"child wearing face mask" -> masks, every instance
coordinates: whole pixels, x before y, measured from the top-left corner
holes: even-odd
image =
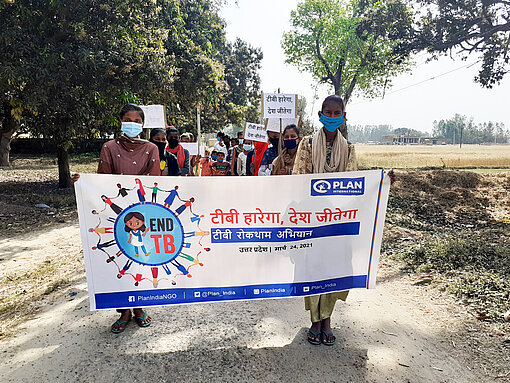
[[[217,151],[217,161],[211,164],[212,174],[214,176],[226,176],[230,175],[231,164],[227,161],[225,161],[225,155],[223,151],[219,151],[218,153]]]
[[[243,176],[247,175],[247,161],[248,155],[252,149],[252,142],[249,140],[243,140],[243,144],[241,145],[242,149],[242,150],[237,157],[237,163],[236,170],[237,168],[237,173],[239,176]]]
[[[217,158],[216,152],[215,151],[211,152],[214,154],[215,158],[214,160],[211,160],[212,156],[210,158],[210,150],[206,149],[205,152],[205,157],[200,159],[200,176],[212,176],[212,172],[211,165]]]
[[[179,175],[183,176],[187,176],[190,172],[190,156],[188,150],[183,148],[179,140],[180,136],[179,134],[179,130],[173,126],[169,126],[166,130],[167,139],[168,145],[165,150],[165,154],[168,158],[170,155],[171,154],[176,156],[178,163],[179,171]]]
[[[177,158],[175,155],[168,153],[168,155],[165,155],[165,149],[167,145],[166,137],[166,133],[164,129],[160,128],[155,128],[151,130],[150,135],[149,141],[155,144],[158,148],[160,163],[160,168],[163,175],[168,175],[175,176],[179,175],[179,168]]]
[[[282,132],[284,148],[279,156],[273,161],[272,165],[272,170],[271,175],[291,175],[293,168],[297,152],[297,150],[300,140],[300,135],[299,130],[296,125],[292,124],[284,128],[283,134]]]

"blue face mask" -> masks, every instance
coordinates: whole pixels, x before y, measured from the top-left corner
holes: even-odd
[[[250,151],[252,148],[252,146],[248,144],[244,144],[243,147],[244,150],[246,151]]]
[[[211,158],[216,161],[217,159],[217,155],[213,155],[215,154],[211,155]]]
[[[223,162],[224,160],[224,158],[219,159],[218,157],[218,162]]]
[[[138,123],[132,122],[122,122],[121,125],[121,131],[127,136],[131,138],[137,137],[143,130],[143,125]]]
[[[319,121],[323,124],[327,131],[332,132],[336,130],[345,122],[344,115],[337,117],[331,117],[325,116],[321,111],[321,117],[320,115]]]
[[[239,139],[239,144],[242,145],[244,141],[244,139]]]

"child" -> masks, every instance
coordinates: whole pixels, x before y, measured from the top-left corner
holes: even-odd
[[[298,148],[292,174],[303,174],[337,172],[352,171],[357,170],[357,166],[354,148],[342,135],[341,130],[345,123],[344,101],[339,96],[333,95],[326,98],[319,113],[319,121],[323,124],[323,128],[317,131],[313,137],[309,136],[302,139]],[[336,340],[331,328],[331,316],[337,299],[346,300],[349,291],[331,293],[305,297],[305,309],[310,311],[312,324],[308,332],[308,340],[311,344],[318,345],[322,343],[326,345],[333,345]]]
[[[285,128],[282,134],[283,136],[283,140],[284,148],[281,154],[273,161],[272,166],[272,170],[271,175],[291,175],[293,168],[297,152],[298,145],[300,141],[300,135],[299,130],[296,125],[292,124],[285,127]]]
[[[127,104],[121,110],[119,114],[119,120],[121,127],[122,135],[106,143],[101,150],[97,173],[104,174],[148,175],[157,176],[161,175],[159,160],[159,155],[157,146],[145,140],[139,138],[140,134],[143,130],[144,118],[145,118],[143,110],[139,106],[132,104]],[[132,317],[131,309],[116,310],[121,314],[120,318],[111,326],[112,333],[120,333],[125,330],[128,323]],[[137,323],[140,327],[146,327],[150,325],[152,320],[142,308],[136,308],[132,310]],[[75,173],[72,178],[73,183],[79,180],[79,174]],[[112,202],[106,196],[102,196],[105,203]]]
[[[179,141],[179,133],[178,129],[172,126],[169,126],[166,131],[168,145],[166,149],[167,158],[171,153],[177,157],[179,169],[179,174],[186,177],[190,172],[190,158],[188,150],[183,148]],[[168,158],[167,161],[168,164]]]
[[[205,157],[201,159],[200,160],[201,171],[200,172],[200,176],[210,176],[212,175],[212,171],[211,166],[212,162],[210,156],[210,152],[207,148],[205,151]],[[215,151],[211,152],[214,153],[217,159],[216,153]]]
[[[243,176],[247,175],[247,158],[249,153],[252,149],[252,144],[251,140],[245,139],[247,140],[243,140],[242,150],[239,154],[237,158],[237,173],[239,176]]]
[[[145,225],[144,220],[144,216],[139,212],[130,212],[124,217],[125,227],[125,231],[129,233],[129,237],[128,242],[134,247],[135,251],[135,256],[138,257],[139,255],[139,247],[143,251],[146,256],[150,255],[150,252],[147,252],[143,242],[143,236],[144,238],[149,230]]]
[[[213,175],[214,176],[225,176],[230,175],[230,170],[231,166],[229,162],[224,160],[225,158],[225,153],[222,151],[218,151],[217,154],[217,161],[212,164],[211,167]]]

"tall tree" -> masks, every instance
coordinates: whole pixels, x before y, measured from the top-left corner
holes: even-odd
[[[482,62],[481,67],[475,81],[488,88],[500,83],[505,74],[510,70],[510,2],[506,0],[455,0],[418,0],[421,16],[412,31],[402,43],[401,48],[406,52],[412,49],[418,51],[426,49],[434,56],[447,53],[458,53],[464,59],[471,55],[478,56]]]
[[[17,106],[26,117],[27,125],[33,134],[52,138],[57,144],[60,188],[70,186],[68,151],[71,145],[71,138],[98,134],[101,130],[112,130],[112,126],[100,126],[106,121],[111,120],[120,104],[128,100],[137,99],[146,102],[157,101],[170,101],[173,94],[172,85],[173,67],[163,45],[169,31],[162,26],[158,3],[174,4],[174,1],[130,0],[99,1],[95,0],[46,1],[17,0],[10,3],[2,3],[0,14],[3,29],[0,41],[0,93],[3,105]]]
[[[372,0],[304,0],[298,3],[297,9],[291,12],[291,21],[292,29],[283,35],[282,46],[287,56],[286,62],[297,66],[299,70],[309,72],[318,80],[333,86],[335,94],[341,95],[347,103],[356,88],[366,96],[380,95],[391,82],[392,77],[409,68],[409,53],[395,49],[400,42],[400,36],[412,26],[412,14],[404,0],[390,0],[386,1]]]

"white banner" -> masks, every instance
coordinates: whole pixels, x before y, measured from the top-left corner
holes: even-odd
[[[384,170],[357,172],[261,177],[161,177],[82,174],[75,186],[90,300],[91,310],[234,300],[276,298],[311,295],[355,288],[374,288],[389,188],[389,178]]]
[[[269,93],[262,93],[262,110],[264,118],[297,118],[297,94]]]
[[[245,124],[244,133],[243,132],[244,139],[259,142],[268,142],[267,133],[264,125],[246,122]]]
[[[144,124],[144,128],[148,129],[159,128],[166,129],[165,109],[163,105],[146,105],[144,106],[140,106],[144,112],[145,121]]]
[[[299,127],[300,115],[296,118],[274,119],[266,119],[266,130],[280,133],[281,132],[288,126],[293,124],[297,127]]]

